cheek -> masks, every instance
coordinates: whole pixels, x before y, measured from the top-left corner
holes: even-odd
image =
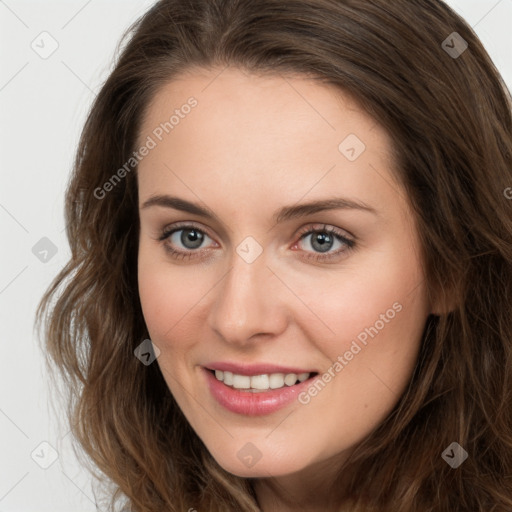
[[[183,290],[176,278],[175,273],[171,272],[172,268],[168,262],[162,261],[164,257],[157,255],[158,251],[153,248],[148,248],[142,242],[139,249],[138,270],[138,283],[140,300],[145,321],[152,340],[156,342],[162,339],[183,314],[180,310],[183,303]]]
[[[144,319],[151,338],[162,350],[176,349],[180,347],[185,347],[189,343],[191,335],[203,324],[204,309],[202,304],[215,284],[215,275],[211,276],[211,272],[199,271],[195,265],[183,266],[172,264],[163,250],[148,247],[144,242],[140,244],[138,264],[138,279],[139,293]]]
[[[367,260],[356,269],[319,279],[315,279],[313,287],[310,277],[295,276],[294,280],[298,296],[306,298],[305,302],[312,315],[307,315],[313,322],[317,333],[321,333],[322,337],[334,345],[336,340],[350,340],[356,337],[367,328],[376,324],[379,328],[389,318],[393,324],[400,320],[398,310],[409,310],[415,296],[414,289],[421,281],[421,274],[417,266],[404,267],[398,256],[376,261]]]

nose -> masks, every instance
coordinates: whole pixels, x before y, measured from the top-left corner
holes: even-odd
[[[287,317],[284,304],[286,289],[268,266],[264,251],[254,262],[248,263],[235,252],[232,261],[232,266],[219,285],[215,287],[216,294],[210,309],[208,320],[211,329],[226,342],[241,346],[254,342],[257,337],[274,338],[286,329]]]

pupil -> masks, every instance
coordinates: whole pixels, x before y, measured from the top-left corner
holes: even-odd
[[[332,239],[330,235],[328,234],[322,233],[318,233],[313,239],[312,243],[313,247],[314,247],[322,252],[325,252],[329,250],[331,245],[332,245]],[[321,244],[318,246],[320,247],[315,247],[315,243]]]
[[[182,230],[181,242],[186,246],[190,248],[196,248],[200,246],[203,238],[201,234],[199,234],[197,230],[194,229]],[[186,244],[192,243],[192,247],[190,247]]]

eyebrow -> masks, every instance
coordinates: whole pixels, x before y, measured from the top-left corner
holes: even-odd
[[[272,218],[275,223],[279,223],[293,219],[328,210],[341,209],[345,209],[365,211],[377,215],[379,214],[374,208],[362,202],[346,198],[336,197],[299,204],[282,207],[274,214]],[[142,204],[141,209],[144,209],[155,206],[170,208],[193,214],[214,220],[220,223],[220,220],[216,214],[208,208],[200,205],[177,197],[166,195],[156,195],[151,197]]]

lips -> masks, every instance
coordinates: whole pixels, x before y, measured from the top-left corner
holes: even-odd
[[[265,374],[272,374],[276,373],[291,374],[318,373],[317,370],[305,367],[292,366],[284,366],[267,363],[248,364],[229,362],[213,362],[204,365],[205,368],[211,370],[227,371],[236,374],[249,376],[253,376]]]
[[[247,416],[258,416],[270,414],[295,402],[299,394],[314,382],[318,377],[318,372],[304,368],[283,366],[263,363],[247,365],[227,362],[217,362],[208,364],[202,367],[202,373],[212,398],[225,409],[231,412]],[[276,374],[287,375],[293,374],[295,378],[301,377],[294,385],[290,382],[277,389],[249,389],[246,385],[244,390],[235,388],[233,384],[241,385],[241,380],[236,381],[236,376],[244,378],[254,385],[253,378],[257,379],[266,375],[276,376]],[[230,380],[234,378],[235,382],[228,385],[217,377],[230,375]],[[256,387],[266,387],[261,384]]]

